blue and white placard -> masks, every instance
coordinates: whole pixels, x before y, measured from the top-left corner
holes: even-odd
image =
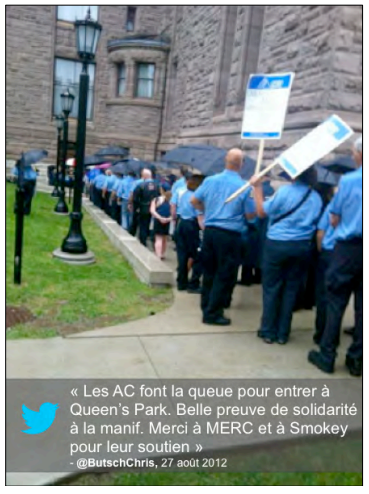
[[[294,73],[284,73],[282,74],[256,74],[250,75],[246,92],[246,96],[241,135],[242,139],[281,139],[283,128],[288,105],[289,97],[294,77]]]

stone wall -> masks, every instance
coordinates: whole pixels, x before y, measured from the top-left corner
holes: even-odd
[[[172,115],[166,113],[162,149],[168,149],[177,144],[189,142],[204,142],[226,147],[240,146],[256,156],[258,142],[241,140],[240,135],[245,89],[250,72],[275,72],[294,71],[296,75],[291,94],[283,138],[279,141],[267,141],[266,156],[271,157],[293,143],[335,111],[360,133],[362,127],[362,8],[357,6],[269,6],[264,8],[253,6],[239,6],[234,36],[230,41],[233,45],[228,84],[222,95],[224,111],[217,112],[216,90],[222,50],[222,39],[227,7],[184,7],[180,18],[176,23],[174,46],[172,56],[178,57],[177,89],[170,92],[177,100],[172,104],[167,102],[172,108]],[[258,39],[257,27],[261,21],[263,25],[261,40]],[[250,59],[259,60],[251,69],[246,65]],[[346,143],[340,151],[347,150],[350,144]],[[202,35],[201,43],[196,44],[197,39]]]
[[[54,57],[59,57],[77,60],[74,25],[70,23],[57,20],[56,6],[7,6],[6,14],[7,65],[6,69],[7,93],[6,105],[7,109],[7,156],[16,157],[22,150],[41,147],[48,150],[50,161],[56,157],[56,132],[53,122],[53,91]],[[93,153],[100,147],[112,143],[120,144],[129,147],[132,153],[141,158],[152,159],[158,135],[164,80],[164,65],[159,66],[156,72],[157,95],[153,101],[133,101],[129,104],[114,100],[117,69],[113,59],[109,59],[107,46],[109,40],[120,38],[128,34],[125,29],[127,10],[126,6],[104,6],[99,7],[99,21],[103,27],[96,56],[93,119],[87,123],[86,150],[87,154]],[[134,32],[157,34],[163,31],[171,11],[166,7],[138,7]],[[70,128],[69,139],[74,142],[76,133],[76,119],[70,119]],[[140,52],[142,57],[150,61],[153,55]]]
[[[267,141],[266,156],[271,157],[295,141],[333,112],[339,113],[357,132],[362,129],[362,6],[150,6],[138,7],[134,32],[169,35],[171,48],[166,71],[166,51],[162,49],[148,49],[140,45],[130,48],[108,49],[108,41],[121,38],[128,34],[125,29],[127,6],[99,6],[99,21],[103,26],[96,62],[93,120],[87,123],[87,153],[95,152],[99,147],[114,143],[129,147],[133,154],[144,159],[153,159],[157,142],[160,138],[159,151],[163,152],[181,143],[200,142],[226,147],[240,146],[255,157],[257,149],[257,141],[241,141],[240,134],[246,84],[250,73],[296,71],[282,141]],[[56,134],[52,119],[54,56],[76,59],[74,27],[69,23],[56,21],[56,6],[7,6],[6,10],[7,154],[13,157],[23,150],[38,147],[49,150],[51,158],[55,156]],[[145,101],[134,97],[134,63],[141,61],[152,61],[156,66],[154,98]],[[122,98],[116,95],[117,64],[121,61],[127,63],[127,93]],[[70,123],[70,141],[75,139],[76,121]]]

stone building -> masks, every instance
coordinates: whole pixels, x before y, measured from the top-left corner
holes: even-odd
[[[238,146],[255,151],[255,141],[242,141],[240,137],[246,85],[250,73],[295,71],[296,75],[292,90],[283,138],[279,141],[268,141],[266,152],[270,154],[292,143],[332,113],[337,113],[358,132],[362,127],[362,6],[107,6],[91,7],[91,13],[103,26],[95,63],[90,69],[90,85],[87,133],[87,152],[92,153],[100,147],[114,143],[130,148],[131,154],[144,159],[159,159],[162,153],[181,143],[207,143],[225,147]],[[69,86],[78,96],[78,78],[81,67],[76,54],[73,20],[84,16],[86,7],[66,6],[6,6],[6,120],[7,154],[12,157],[24,149],[39,147],[49,150],[51,156],[55,156],[56,138],[53,117],[60,112],[60,93]],[[70,140],[75,140],[77,106],[76,102],[70,125]]]

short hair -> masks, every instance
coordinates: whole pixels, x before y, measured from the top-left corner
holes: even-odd
[[[354,147],[356,151],[362,153],[362,135],[359,135],[361,136],[357,138],[354,144]]]

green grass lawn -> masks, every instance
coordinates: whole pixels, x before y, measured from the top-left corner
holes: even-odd
[[[13,285],[15,217],[13,213],[15,186],[7,183],[6,212],[6,269],[7,273],[6,286],[6,306],[27,307],[35,317],[33,321],[15,326],[7,331],[7,338],[41,338],[67,334],[80,331],[118,324],[123,322],[145,317],[162,310],[170,305],[172,300],[172,293],[170,289],[160,289],[148,287],[139,281],[131,268],[122,256],[110,243],[103,232],[97,227],[87,213],[84,214],[83,229],[89,248],[96,255],[96,264],[88,266],[71,266],[52,257],[53,250],[59,247],[68,230],[70,217],[53,214],[56,199],[45,193],[37,193],[33,201],[31,215],[25,218],[22,279],[22,286]]]
[[[362,474],[332,473],[194,473],[174,473],[151,473],[131,474],[127,473],[105,474],[99,475],[91,474],[82,476],[68,482],[57,485],[90,486],[200,486],[282,486],[286,485],[317,486],[337,486],[341,485],[350,486],[362,486]]]

